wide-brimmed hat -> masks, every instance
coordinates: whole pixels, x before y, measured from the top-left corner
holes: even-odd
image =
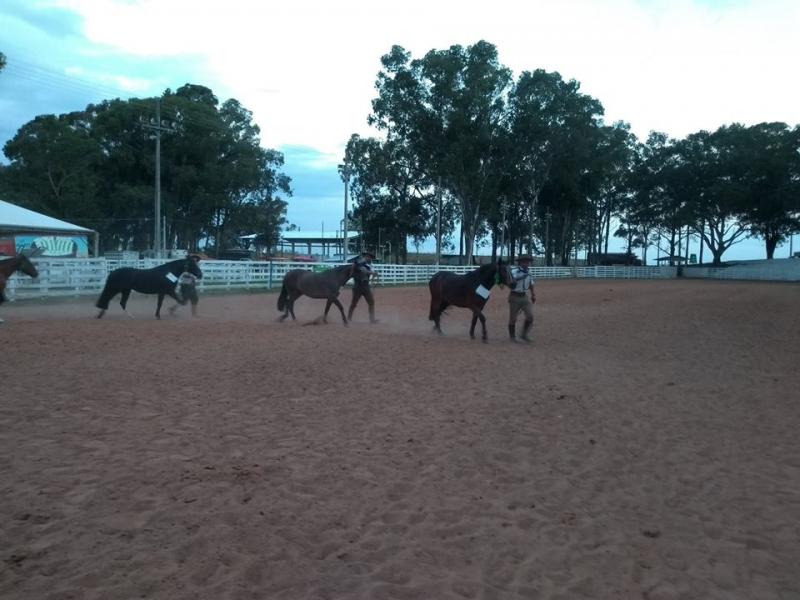
[[[377,258],[374,256],[376,255],[371,252],[366,251],[361,253],[361,256],[366,257],[373,259]]]
[[[532,262],[532,257],[529,255],[520,255],[516,257],[516,262]]]

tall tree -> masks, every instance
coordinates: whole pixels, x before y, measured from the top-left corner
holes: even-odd
[[[496,198],[502,169],[498,147],[506,93],[511,80],[510,71],[499,63],[496,48],[488,42],[482,41],[467,47],[455,45],[445,50],[431,50],[421,59],[411,60],[409,53],[397,45],[381,59],[383,67],[376,84],[378,96],[374,101],[370,122],[386,132],[388,136],[405,140],[419,159],[421,166],[432,181],[438,181],[458,203],[468,262],[471,261],[474,239],[479,226],[482,207]]]
[[[697,231],[712,253],[714,265],[720,265],[722,256],[731,246],[748,236],[748,227],[738,218],[745,211],[746,193],[743,176],[746,168],[746,158],[740,148],[743,126],[734,124],[730,126],[724,126],[712,133],[701,131],[690,135],[676,144],[680,165],[673,172],[673,190],[692,214],[691,223],[704,223]]]
[[[4,153],[12,162],[6,174],[9,180],[13,198],[34,209],[66,219],[79,220],[96,216],[95,191],[98,184],[95,170],[102,157],[99,146],[91,135],[91,126],[86,112],[74,112],[63,116],[43,115],[24,125],[4,147]]]
[[[528,212],[528,244],[530,252],[534,252],[534,239],[538,221],[539,236],[544,237],[545,215],[549,214],[556,228],[545,249],[548,264],[551,264],[551,251],[556,247],[561,262],[565,263],[576,238],[575,232],[587,209],[588,195],[597,198],[592,189],[600,182],[591,174],[600,172],[595,168],[589,169],[589,163],[597,160],[601,137],[600,127],[603,108],[599,101],[580,92],[580,84],[574,80],[564,81],[558,72],[549,73],[541,69],[523,72],[510,94],[507,121],[513,145],[508,161],[515,167],[518,193]],[[548,198],[547,205],[540,202],[546,192]]]
[[[145,127],[153,117],[157,101],[161,103],[161,117],[170,125],[162,135],[161,158],[162,206],[170,245],[195,249],[200,239],[213,239],[215,248],[236,244],[241,233],[258,233],[260,242],[268,246],[274,245],[285,218],[286,202],[281,197],[291,195],[290,179],[279,171],[283,165],[282,153],[261,147],[258,128],[252,121],[252,114],[233,98],[220,105],[212,91],[204,86],[188,84],[173,92],[169,89],[159,98],[114,100],[88,106],[85,111],[58,116],[44,115],[23,126],[13,140],[7,143],[4,150],[12,162],[3,172],[3,184],[21,203],[60,218],[71,218],[99,230],[106,249],[152,247],[154,233],[152,220],[155,173],[152,130]]]
[[[791,129],[784,123],[762,123],[742,130],[741,150],[745,153],[744,166],[745,208],[740,219],[749,229],[752,234],[764,240],[767,258],[772,260],[777,245],[800,230],[800,126]]]
[[[374,138],[362,138],[354,134],[349,141],[345,153],[345,163],[351,178],[350,192],[355,204],[353,211],[354,220],[361,224],[365,244],[381,253],[386,242],[390,244],[397,262],[407,262],[406,239],[410,237],[419,241],[433,232],[433,214],[435,199],[433,188],[418,163],[418,159],[405,140],[391,138],[382,142]]]

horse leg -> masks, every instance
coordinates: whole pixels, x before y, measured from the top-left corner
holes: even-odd
[[[324,312],[323,319],[323,323],[327,323],[327,316],[331,306],[332,306],[333,302],[333,300],[329,298],[326,303],[326,306]]]
[[[344,326],[348,326],[348,321],[344,311],[343,305],[341,303],[338,299],[339,298],[333,298],[328,302],[332,302],[340,311],[342,318]]]
[[[164,293],[159,293],[158,295],[157,302],[157,306],[156,310],[155,317],[160,320],[160,312],[163,302],[165,295]]]
[[[433,317],[434,325],[433,330],[440,335],[444,335],[440,325],[441,311],[433,312]]]
[[[128,317],[133,318],[133,315],[127,312],[126,307],[131,291],[131,289],[127,289],[122,292],[120,304],[123,310]]]
[[[278,321],[281,322],[285,321],[289,316],[289,305],[288,300],[285,305],[284,311],[282,315],[278,318]]]
[[[475,335],[474,332],[478,318],[478,312],[473,309],[473,314],[469,333],[471,339],[475,339]]]
[[[482,328],[482,340],[485,344],[488,340],[487,336],[486,321],[485,317],[482,312],[483,311],[478,311],[477,315],[480,320]]]

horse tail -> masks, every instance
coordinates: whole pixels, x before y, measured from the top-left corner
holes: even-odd
[[[441,303],[440,296],[439,275],[437,272],[429,281],[429,288],[431,296],[431,302],[429,316],[429,320],[435,321],[438,310]]]
[[[96,307],[103,310],[107,310],[109,307],[109,303],[112,297],[116,294],[117,290],[110,286],[110,277],[109,277],[96,303]]]
[[[284,281],[279,297],[278,298],[277,307],[279,311],[285,311],[286,307],[288,295],[287,287]]]

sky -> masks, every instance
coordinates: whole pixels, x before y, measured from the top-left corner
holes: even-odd
[[[383,0],[295,0],[288,2],[261,0],[1,0],[0,5],[0,48],[9,61],[0,78],[0,146],[37,114],[69,112],[106,98],[156,95],[190,82],[210,87],[221,100],[234,97],[253,113],[262,133],[262,145],[283,151],[294,194],[289,203],[288,220],[304,230],[335,229],[343,213],[343,185],[335,170],[351,134],[374,135],[367,123],[381,56],[397,43],[418,58],[431,49],[486,40],[497,45],[500,61],[515,73],[541,68],[581,82],[581,90],[603,103],[606,122],[626,121],[641,140],[653,129],[677,138],[702,129],[712,130],[735,121],[748,125],[770,120],[800,124],[800,79],[796,75],[800,46],[800,0],[495,0],[491,3],[461,0],[387,2]],[[725,259],[763,258],[762,242],[749,239],[726,252]]]

